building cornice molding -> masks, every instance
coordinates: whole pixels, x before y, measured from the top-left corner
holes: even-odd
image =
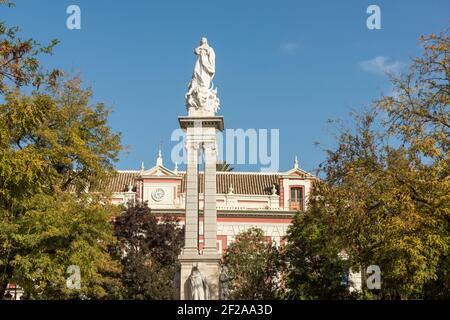
[[[179,116],[178,118],[179,124],[182,129],[186,129],[190,127],[195,127],[198,122],[201,122],[201,127],[213,127],[219,131],[223,131],[224,129],[224,117],[222,116],[197,117],[191,116]]]
[[[298,211],[284,210],[271,211],[265,210],[264,211],[258,210],[227,210],[217,209],[217,213],[218,217],[239,217],[272,218],[293,218]],[[185,208],[176,209],[156,208],[150,208],[152,214],[160,214],[180,216],[185,216]],[[199,210],[199,216],[203,216],[203,210]]]

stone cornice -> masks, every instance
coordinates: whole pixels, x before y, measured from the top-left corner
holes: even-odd
[[[222,131],[224,130],[224,116],[203,117],[181,116],[178,117],[178,118],[180,126],[183,130],[189,127],[194,127],[197,121],[201,121],[202,128],[203,127],[215,127],[217,130]]]
[[[281,217],[286,218],[291,218],[295,215],[297,211],[277,210],[278,211],[245,210],[220,210],[220,208],[217,212],[218,217],[254,217],[279,218]],[[165,209],[151,208],[151,212],[155,214],[171,214],[179,216],[183,216],[185,213],[185,209]],[[203,217],[203,210],[199,210],[199,215]]]

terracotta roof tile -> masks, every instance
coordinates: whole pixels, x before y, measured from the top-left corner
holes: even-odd
[[[217,176],[216,185],[218,194],[227,194],[231,185],[233,186],[235,194],[260,195],[270,195],[274,184],[279,190],[280,174],[250,173],[242,173],[234,172],[230,173],[224,172],[217,172]],[[99,186],[98,190],[102,189],[108,192],[125,192],[130,184],[135,185],[134,179],[139,175],[139,171],[118,171],[116,175],[110,178]],[[199,175],[199,189],[202,194],[204,187],[203,174],[202,171]],[[185,192],[186,176],[185,172],[179,173],[182,177],[182,192]]]
[[[270,195],[274,184],[279,191],[279,186],[281,174],[271,173],[231,172],[217,172],[216,186],[218,194],[227,194],[231,185],[233,186],[234,194],[261,195]],[[110,177],[96,186],[89,189],[89,191],[94,192],[100,191],[105,192],[124,192],[128,190],[128,186],[131,185],[135,188],[135,178],[139,175],[139,171],[118,171],[115,175]],[[199,189],[202,194],[204,190],[203,171],[199,173]],[[182,188],[181,192],[185,192],[186,176],[186,172],[181,172],[178,174],[182,176]],[[69,191],[74,191],[73,186]]]
[[[243,173],[238,174],[232,173],[218,172],[216,182],[217,194],[224,194],[228,193],[230,186],[233,186],[235,194],[262,195],[270,195],[274,183],[278,189],[280,176],[279,175],[273,174]],[[204,189],[203,173],[199,173],[199,189],[202,194]],[[182,187],[182,192],[184,192],[186,180],[185,174],[183,174]]]
[[[100,182],[98,187],[89,190],[94,192],[101,190],[104,192],[122,192],[127,191],[130,184],[134,187],[135,185],[135,178],[139,175],[139,171],[118,171],[114,176],[110,177],[103,182]]]

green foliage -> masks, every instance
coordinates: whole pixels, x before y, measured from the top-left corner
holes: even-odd
[[[33,194],[42,192],[50,194],[58,190],[66,191],[71,187],[76,191],[83,191],[88,186],[93,186],[113,172],[113,164],[117,159],[117,155],[120,149],[120,136],[112,132],[107,125],[108,111],[103,104],[89,106],[89,100],[92,94],[90,90],[80,88],[80,80],[76,78],[59,84],[55,89],[45,93],[34,92],[30,97],[14,92],[6,95],[4,104],[0,105],[0,203],[7,208],[15,207],[19,208],[22,201]]]
[[[328,220],[330,217],[323,208],[320,197],[310,202],[310,206],[307,213],[300,212],[296,214],[292,224],[288,230],[288,237],[289,241],[286,247],[286,262],[288,266],[287,275],[287,286],[289,290],[286,295],[287,298],[294,299],[348,299],[353,297],[350,293],[347,285],[341,282],[348,276],[349,266],[346,260],[342,258],[341,246],[336,243],[336,236],[332,234],[333,230],[328,226],[332,221]],[[319,186],[316,186],[316,192],[318,192]]]
[[[177,299],[174,283],[174,279],[178,268],[177,257],[184,243],[184,230],[180,228],[176,219],[172,217],[163,217],[158,219],[150,210],[146,204],[130,205],[115,221],[115,234],[120,244],[115,249],[115,253],[121,261],[123,266],[122,279],[124,290],[122,297],[126,299]]]
[[[53,48],[57,45],[59,41],[55,39],[45,46],[41,45],[32,39],[23,40],[18,36],[19,31],[19,27],[8,27],[4,22],[0,22],[0,95],[8,92],[13,88],[18,88],[24,86],[31,85],[37,89],[43,84],[54,85],[56,80],[62,73],[58,70],[53,70],[49,72],[44,71],[38,58],[42,54],[52,54]],[[0,6],[4,5],[10,8],[14,6],[12,2],[5,0],[0,0]]]
[[[102,298],[107,295],[108,287],[118,285],[115,279],[120,271],[120,265],[110,259],[108,247],[115,242],[112,232],[112,226],[108,221],[117,209],[100,203],[98,199],[91,197],[88,202],[87,195],[78,199],[69,194],[49,195],[39,194],[33,196],[22,204],[26,209],[26,213],[16,217],[12,216],[10,211],[2,209],[0,221],[0,243],[1,247],[0,270],[8,270],[2,277],[2,281],[11,281],[20,285],[32,299]],[[76,265],[80,267],[81,275],[81,290],[68,289],[65,282],[69,275],[65,272],[70,265]]]
[[[338,136],[338,148],[327,151],[327,158],[321,167],[325,178],[320,184],[314,199],[310,199],[311,205],[303,218],[299,218],[305,225],[290,228],[292,268],[291,279],[292,291],[308,291],[311,279],[304,280],[306,267],[302,255],[311,252],[321,257],[331,256],[331,260],[323,259],[318,269],[326,269],[335,262],[333,257],[341,250],[347,253],[349,266],[356,269],[373,264],[380,266],[382,274],[382,284],[380,296],[385,299],[434,298],[448,298],[450,294],[449,270],[450,226],[450,111],[449,106],[450,98],[449,81],[450,61],[448,57],[450,46],[448,34],[443,33],[421,38],[425,51],[422,57],[414,60],[407,73],[398,77],[391,75],[394,95],[383,97],[373,105],[373,109],[361,115],[355,115],[356,130],[343,129]],[[323,252],[323,248],[309,237],[317,232],[325,238],[331,252]],[[363,297],[373,296],[364,285]]]
[[[444,32],[423,37],[419,38],[424,49],[423,56],[415,59],[406,74],[400,77],[391,76],[391,80],[394,87],[394,95],[385,96],[377,102],[377,107],[387,113],[386,125],[391,133],[396,134],[404,143],[408,144],[411,153],[419,153],[436,161],[448,161],[450,145],[450,113],[449,109],[450,99],[449,79],[450,65],[449,50],[450,52],[449,29]]]
[[[57,70],[46,72],[39,60],[41,55],[50,54],[58,41],[53,39],[47,46],[42,46],[32,39],[22,40],[17,27],[10,27],[0,21],[0,92],[2,99],[0,106],[0,299],[2,299],[8,282],[13,282],[25,289],[27,296],[36,299],[91,298],[109,297],[111,293],[120,289],[120,282],[115,281],[120,271],[120,264],[111,259],[108,248],[115,243],[110,220],[117,210],[105,203],[101,182],[113,172],[113,165],[121,148],[119,135],[111,132],[107,124],[109,112],[103,104],[90,105],[91,89],[83,89],[78,78],[66,80],[61,78],[61,72]],[[69,290],[66,285],[66,270],[69,265],[78,265],[81,272],[81,290]],[[37,90],[30,95],[23,95],[20,90],[24,87]],[[88,197],[84,192],[88,186],[99,192]],[[1,0],[0,5],[13,6],[10,1]]]
[[[108,111],[102,104],[88,105],[92,92],[81,88],[79,79],[58,82],[56,86],[44,92],[35,92],[30,96],[24,96],[17,90],[6,93],[4,102],[0,107],[0,228],[0,299],[3,295],[5,286],[10,281],[14,281],[35,298],[94,297],[106,297],[108,282],[115,282],[107,276],[118,271],[118,265],[109,257],[107,247],[114,242],[108,221],[113,209],[92,196],[88,200],[83,193],[89,185],[101,192],[101,181],[113,172],[113,165],[121,148],[119,135],[111,132],[107,124]],[[69,292],[61,287],[67,265],[81,263],[83,289],[78,292]]]
[[[280,296],[280,284],[279,273],[282,268],[282,260],[281,255],[275,244],[266,238],[262,230],[257,228],[252,228],[237,235],[235,241],[228,246],[224,258],[224,263],[228,268],[230,274],[233,279],[230,289],[230,299],[274,299]]]

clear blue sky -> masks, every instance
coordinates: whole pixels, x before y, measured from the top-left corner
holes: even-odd
[[[204,34],[217,53],[215,84],[218,88],[226,128],[280,128],[280,170],[291,169],[294,155],[298,154],[301,168],[314,170],[324,158],[323,148],[333,146],[333,139],[326,119],[348,119],[348,113],[353,109],[359,110],[383,93],[389,92],[390,86],[380,69],[398,70],[420,52],[417,39],[419,35],[439,31],[449,26],[450,0],[406,1],[386,1],[343,0],[339,1],[212,1],[175,1],[39,0],[14,0],[17,6],[13,9],[0,8],[0,20],[21,26],[24,36],[30,36],[43,43],[55,38],[61,41],[50,59],[45,59],[47,67],[57,67],[81,75],[85,85],[93,87],[96,101],[102,101],[114,109],[110,122],[111,127],[123,134],[123,144],[129,146],[129,154],[122,154],[117,167],[121,169],[138,169],[141,161],[145,161],[147,167],[154,165],[158,144],[162,140],[166,164],[170,169],[171,132],[178,127],[177,116],[185,114],[184,97],[192,72],[195,59],[192,51]],[[80,5],[82,30],[68,30],[66,26],[66,8],[72,4]],[[366,26],[367,8],[371,3],[381,7],[382,30],[368,30]],[[258,169],[254,166],[236,166],[237,170]],[[314,145],[315,140],[322,144],[318,147]]]

